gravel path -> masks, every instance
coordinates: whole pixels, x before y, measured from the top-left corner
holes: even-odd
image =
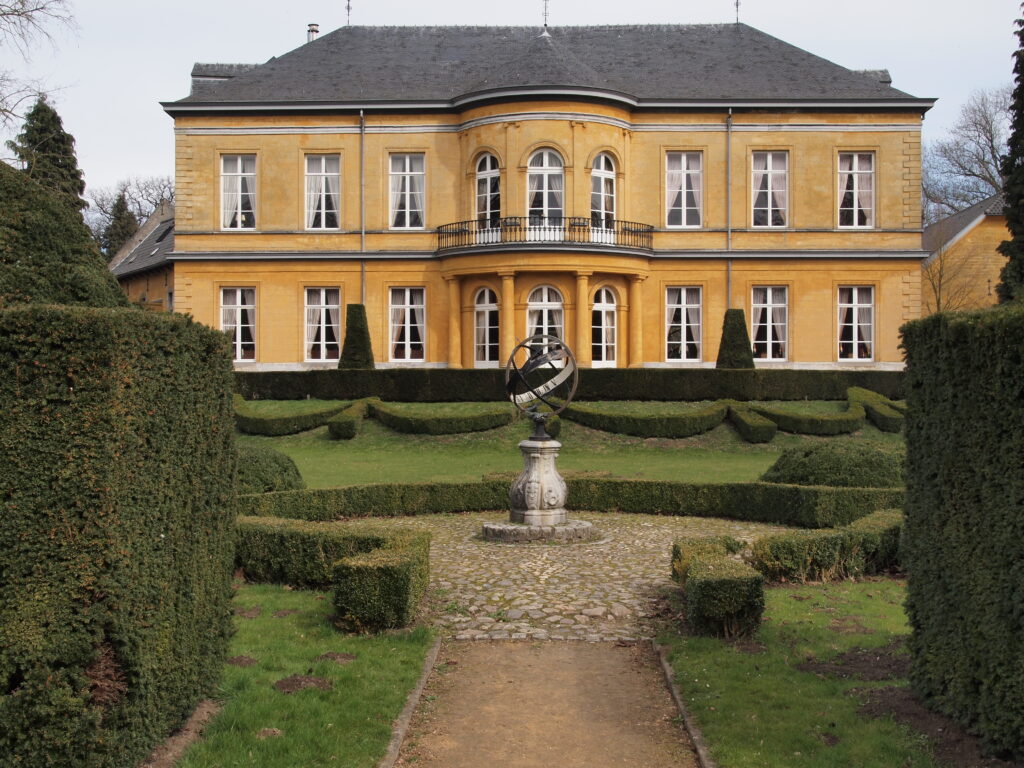
[[[748,541],[786,529],[780,526],[706,518],[604,513],[574,513],[570,516],[592,522],[604,534],[603,540],[581,544],[501,544],[484,541],[478,536],[483,522],[507,520],[507,513],[494,512],[400,518],[389,523],[432,533],[430,602],[435,624],[456,640],[631,640],[653,636],[666,591],[674,586],[669,577],[672,540],[684,536],[709,536],[727,534]]]

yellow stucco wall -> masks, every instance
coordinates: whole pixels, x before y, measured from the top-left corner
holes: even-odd
[[[837,292],[840,285],[875,286],[875,362],[899,364],[898,326],[921,313],[920,263],[912,258],[883,258],[886,251],[920,250],[920,115],[913,112],[735,112],[728,132],[726,112],[647,112],[584,102],[527,101],[483,106],[457,114],[372,114],[366,118],[366,306],[376,357],[386,362],[389,287],[424,286],[427,298],[427,363],[472,365],[473,295],[484,285],[502,297],[502,274],[514,276],[514,326],[501,347],[526,334],[526,296],[541,282],[559,288],[565,301],[565,332],[585,365],[589,360],[589,308],[579,311],[581,291],[591,303],[595,291],[606,284],[616,293],[619,309],[620,366],[665,363],[665,288],[682,285],[703,287],[703,362],[714,363],[726,304],[727,258],[732,260],[732,304],[749,312],[753,285],[789,286],[789,363],[811,365],[837,362]],[[293,364],[303,361],[303,287],[341,287],[343,304],[360,300],[360,135],[357,115],[179,116],[176,121],[176,253],[205,255],[206,260],[178,260],[175,267],[175,308],[217,327],[220,287],[254,287],[257,291],[257,364]],[[478,252],[461,256],[437,256],[437,226],[474,218],[475,163],[484,151],[497,156],[501,171],[502,217],[526,215],[527,159],[540,146],[556,149],[565,161],[565,216],[590,217],[590,172],[597,153],[607,152],[616,160],[616,219],[653,225],[655,257],[604,253],[598,248]],[[426,166],[425,228],[420,231],[389,231],[388,161],[391,152],[423,152]],[[341,224],[338,231],[310,232],[304,229],[304,155],[335,152],[341,156]],[[838,226],[838,155],[848,150],[875,154],[875,227],[851,231]],[[257,228],[251,232],[220,230],[220,156],[239,153],[257,156]],[[703,225],[692,230],[666,227],[666,152],[703,152]],[[767,230],[752,227],[752,152],[783,149],[789,153],[787,228]],[[211,260],[209,253],[256,254],[260,259]],[[792,257],[758,258],[742,251],[790,252]],[[395,258],[403,253],[421,252],[422,258]],[[461,301],[457,311],[449,305],[456,292]],[[302,257],[322,253],[323,261]]]
[[[997,251],[999,244],[1009,238],[1004,216],[986,216],[922,266],[922,288],[923,310],[926,314],[941,310],[960,310],[984,308],[998,303],[996,289],[1006,258]]]
[[[148,309],[159,311],[167,311],[172,308],[168,304],[173,301],[173,296],[169,294],[174,291],[174,272],[173,267],[167,266],[139,274],[126,277],[119,280],[120,287],[130,302],[141,304]]]

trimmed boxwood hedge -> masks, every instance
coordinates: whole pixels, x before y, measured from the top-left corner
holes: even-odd
[[[241,516],[237,521],[236,565],[243,570],[247,579],[280,583],[315,589],[333,588],[337,626],[348,631],[375,631],[406,626],[410,623],[425,592],[429,577],[429,534],[367,526],[338,525],[277,518]]]
[[[728,401],[728,418],[730,422],[747,442],[756,443],[763,443],[770,442],[777,432],[778,427],[774,422],[750,409],[746,404],[735,401]]]
[[[365,308],[364,304],[348,304],[346,308],[346,331],[338,365],[338,369],[374,369],[375,365]]]
[[[751,343],[747,328],[744,310],[737,308],[725,310],[721,339],[716,364],[716,369],[755,369]]]
[[[816,528],[845,525],[876,510],[903,504],[903,489],[805,487],[764,483],[704,484],[571,476],[567,477],[569,509],[730,518]],[[347,518],[399,516],[448,512],[508,509],[509,481],[499,477],[478,482],[382,484],[279,492],[239,497],[241,514],[327,521]]]
[[[907,452],[903,444],[868,444],[850,441],[828,441],[785,449],[775,462],[761,477],[761,481],[768,482],[814,486],[895,488],[904,486],[903,468]]]
[[[225,336],[179,315],[112,309],[28,306],[0,311],[0,610],[0,761],[3,765],[117,768],[138,765],[152,747],[185,720],[200,698],[211,693],[221,672],[230,630],[230,580],[234,543],[234,433],[231,408],[231,362]]]
[[[327,421],[328,433],[332,439],[352,439],[357,435],[360,427],[368,412],[370,399],[363,399],[356,402],[332,417]]]
[[[730,399],[743,401],[760,400],[844,400],[850,386],[859,386],[892,398],[903,397],[903,371],[803,370],[768,369],[742,370],[689,368],[673,369],[651,368],[608,369],[580,369],[578,401],[636,400],[692,401]],[[504,371],[497,369],[451,369],[393,368],[373,370],[331,370],[259,372],[239,371],[235,373],[236,391],[249,399],[303,399],[307,397],[350,400],[376,396],[386,401],[409,402],[505,401]]]
[[[673,543],[672,574],[680,583],[684,591],[687,623],[691,631],[697,634],[734,638],[750,636],[759,628],[765,605],[763,576],[748,565],[728,556],[738,542],[727,537],[711,539],[680,539]]]
[[[585,403],[575,402],[563,411],[563,417],[589,427],[609,432],[645,437],[682,438],[709,431],[724,420],[728,407],[722,403],[712,403],[700,408],[681,408],[675,413],[651,413],[649,409],[641,407],[630,413],[617,408],[602,407],[602,403]]]
[[[802,413],[797,411],[768,406],[757,402],[752,402],[747,404],[750,409],[774,422],[780,430],[801,434],[820,435],[833,435],[849,433],[863,428],[865,419],[865,410],[861,404],[849,402],[846,411],[833,413]]]
[[[438,435],[464,433],[492,429],[509,424],[517,417],[517,410],[509,403],[468,403],[458,406],[453,413],[444,413],[445,406],[439,403],[432,408],[416,403],[385,403],[376,398],[368,401],[370,414],[379,421],[390,428],[403,433]],[[470,409],[471,405],[479,407]]]
[[[260,493],[274,491],[304,489],[306,486],[294,461],[285,454],[270,448],[262,447],[239,447],[238,451],[237,474],[237,490],[238,494]]]
[[[272,416],[261,413],[258,405],[245,400],[242,396],[236,394],[233,402],[236,426],[244,433],[268,436],[278,436],[292,434],[322,426],[333,416],[348,407],[351,403],[345,402],[328,401],[320,403],[309,403],[309,409],[302,408],[301,411],[288,415]]]
[[[860,387],[850,387],[848,391],[848,401],[858,403],[864,407],[868,418],[878,429],[888,432],[900,432],[904,425],[904,414],[895,403],[879,394]]]
[[[809,580],[834,580],[876,572],[898,565],[898,548],[903,516],[899,510],[886,510],[876,512],[847,526],[829,530],[803,530],[767,536],[754,541],[750,564],[772,581],[793,580],[803,582]]]
[[[907,611],[912,626],[910,685],[921,698],[980,736],[990,751],[1024,757],[1024,662],[1021,649],[1024,630],[1024,305],[1019,302],[983,312],[939,314],[903,326],[903,339],[907,360],[907,494],[903,557],[908,576]]]

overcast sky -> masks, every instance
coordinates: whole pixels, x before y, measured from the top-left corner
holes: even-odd
[[[78,158],[89,187],[107,187],[128,176],[173,175],[173,124],[157,103],[187,96],[193,62],[261,62],[304,44],[307,23],[317,22],[323,34],[346,24],[346,0],[175,0],[169,4],[141,0],[70,0],[76,23],[74,30],[53,29],[55,42],[36,44],[30,62],[0,48],[0,69],[12,69],[43,84],[76,141]],[[1013,21],[1020,14],[1018,0],[741,0],[740,21],[851,69],[888,68],[895,87],[919,97],[937,97],[940,101],[926,116],[924,141],[942,137],[971,90],[1012,83]],[[351,0],[353,25],[432,24],[541,25],[543,0],[522,0],[502,3],[458,0]],[[550,0],[550,25],[734,22],[735,0]]]

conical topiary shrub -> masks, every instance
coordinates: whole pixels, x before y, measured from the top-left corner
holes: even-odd
[[[751,344],[747,329],[744,311],[740,309],[727,309],[724,318],[722,336],[716,364],[716,368],[733,369],[753,369],[754,365]]]
[[[346,330],[344,342],[338,365],[338,369],[371,369],[375,367],[364,304],[348,304],[346,312]]]

